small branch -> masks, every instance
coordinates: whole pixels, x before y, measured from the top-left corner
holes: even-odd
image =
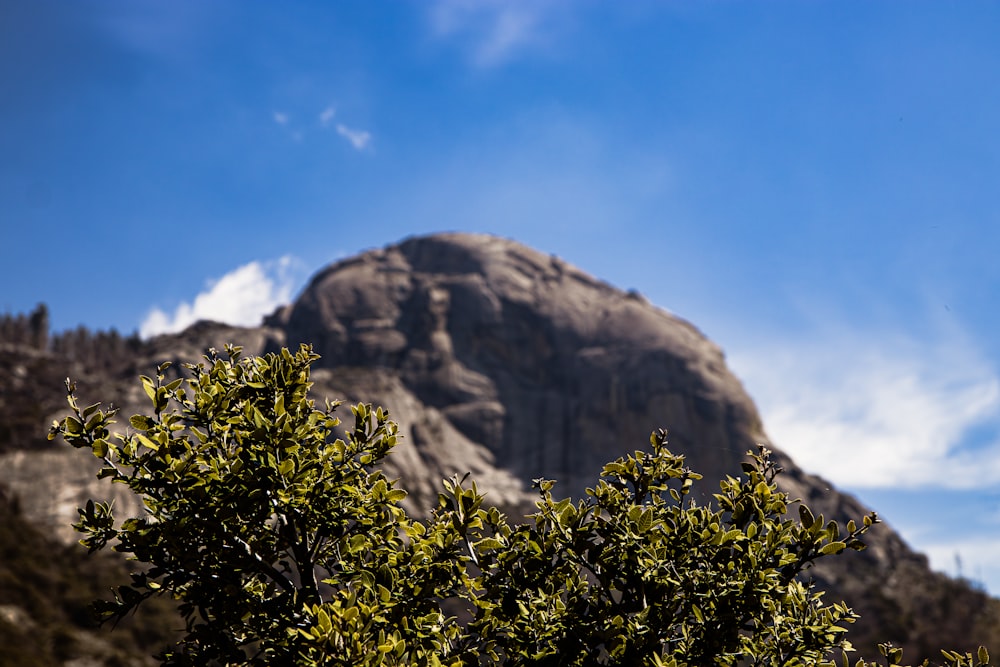
[[[232,534],[232,537],[243,549],[246,555],[256,562],[258,566],[263,572],[269,576],[280,586],[287,591],[295,591],[295,584],[283,574],[256,554],[250,545],[244,540],[238,536]]]

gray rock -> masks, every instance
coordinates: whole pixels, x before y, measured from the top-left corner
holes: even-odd
[[[722,352],[689,323],[590,276],[568,264],[505,239],[485,235],[449,234],[413,239],[339,263],[318,274],[292,307],[270,323],[285,329],[287,343],[312,342],[324,368],[363,367],[392,374],[425,406],[437,409],[458,432],[492,452],[498,466],[510,470],[525,483],[539,476],[558,480],[563,493],[580,496],[604,463],[647,442],[650,431],[668,425],[673,446],[688,455],[692,467],[719,478],[757,442],[766,440],[757,412],[739,381],[727,370]]]

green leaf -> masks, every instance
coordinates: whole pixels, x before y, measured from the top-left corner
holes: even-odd
[[[80,420],[71,416],[65,418],[63,424],[64,428],[69,435],[74,436],[82,435],[84,425]]]
[[[735,540],[743,536],[743,532],[739,529],[735,529],[728,531],[722,535],[721,544],[726,544]]]
[[[652,526],[652,509],[648,508],[641,512],[637,525],[637,528],[640,533],[645,533],[649,531]]]
[[[477,550],[482,551],[493,549],[501,549],[505,546],[503,542],[495,538],[490,537],[488,538],[484,538],[476,543]]]
[[[95,456],[102,459],[108,456],[109,450],[109,446],[107,441],[103,439],[97,439],[92,444],[92,451]]]
[[[153,419],[145,415],[137,414],[129,418],[129,422],[132,427],[138,430],[147,431],[152,428],[155,427],[156,423]]]
[[[144,435],[140,434],[135,434],[134,437],[136,439],[144,446],[148,449],[154,451],[159,450],[159,445],[149,438]]]
[[[823,546],[820,550],[820,554],[825,555],[831,555],[838,554],[844,550],[848,545],[842,541],[834,541]]]
[[[800,504],[798,509],[799,509],[800,520],[803,527],[808,530],[812,526],[815,521],[815,519],[810,509],[805,504]]]
[[[144,390],[147,395],[151,400],[155,400],[156,396],[156,386],[153,380],[146,376],[139,376]]]

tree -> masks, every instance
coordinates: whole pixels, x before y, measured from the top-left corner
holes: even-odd
[[[131,416],[127,432],[112,436],[114,410],[80,406],[67,380],[71,413],[50,431],[104,461],[99,476],[126,485],[143,500],[148,515],[117,521],[109,504],[88,502],[77,526],[91,552],[108,546],[141,563],[129,582],[96,607],[105,620],[121,619],[154,595],[177,599],[186,628],[183,640],[160,656],[164,665],[709,665],[814,665],[837,649],[850,650],[845,628],[856,617],[843,603],[826,604],[802,575],[816,559],[863,547],[863,535],[877,519],[874,514],[841,528],[798,503],[797,515],[789,515],[790,499],[774,484],[779,471],[764,448],[751,455],[740,476],[724,480],[712,506],[693,502],[691,490],[700,477],[669,451],[664,430],[651,435],[650,449],[610,462],[584,500],[556,499],[553,480],[537,480],[537,511],[522,523],[512,523],[464,478],[446,479],[436,507],[426,521],[409,516],[400,503],[406,494],[377,467],[397,444],[396,426],[385,411],[363,403],[352,407],[354,427],[340,434],[335,402],[319,407],[309,398],[311,347],[243,359],[240,348],[228,346],[223,356],[211,349],[204,363],[184,365],[185,376],[167,380],[168,364],[159,366],[156,378],[141,377],[153,413]],[[974,665],[972,656],[945,655],[949,665]],[[885,646],[886,663],[899,661],[898,650]]]

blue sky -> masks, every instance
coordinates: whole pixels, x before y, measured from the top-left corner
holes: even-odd
[[[46,301],[57,330],[79,325],[154,334],[206,316],[248,324],[296,294],[311,273],[334,260],[411,235],[452,229],[495,233],[550,252],[693,322],[726,350],[731,364],[759,404],[770,436],[802,464],[872,504],[940,569],[974,577],[1000,594],[1000,314],[995,306],[1000,288],[1000,4],[985,2],[604,2],[557,0],[456,0],[324,2],[93,0],[14,0],[0,4],[0,310],[25,311]]]

